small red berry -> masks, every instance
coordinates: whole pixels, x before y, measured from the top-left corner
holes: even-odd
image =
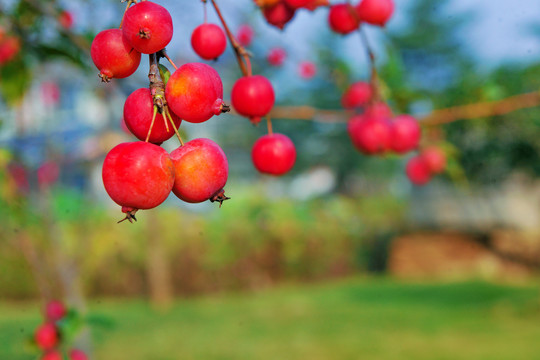
[[[251,26],[246,24],[242,24],[238,29],[236,36],[237,41],[243,46],[248,46],[251,44],[254,34],[253,30]]]
[[[391,136],[390,133],[390,125],[388,121],[382,118],[372,117],[368,117],[364,115],[357,115],[349,121],[347,130],[353,144],[361,152],[368,155],[380,154],[386,152],[390,147]]]
[[[267,60],[270,65],[278,67],[282,65],[283,65],[284,62],[287,54],[285,50],[283,48],[277,47],[270,50],[267,56]]]
[[[329,12],[328,21],[330,26],[333,31],[342,34],[348,34],[354,31],[359,27],[360,23],[359,19],[354,7],[346,2],[342,4],[338,4],[332,5]]]
[[[128,96],[124,105],[123,118],[126,126],[132,134],[136,136],[140,141],[145,141],[152,121],[154,110],[154,105],[151,93],[148,88],[140,88]],[[149,140],[150,143],[160,144],[174,135],[174,130],[165,114],[160,114],[159,111],[156,115]],[[173,113],[169,111],[177,129],[180,125],[181,119]],[[165,124],[167,121],[167,127]]]
[[[286,5],[283,1],[273,6],[269,7],[263,9],[263,15],[268,23],[282,30],[289,21],[293,18],[295,14],[295,10]]]
[[[34,338],[36,343],[41,349],[46,350],[50,349],[54,347],[58,344],[59,340],[59,334],[57,329],[55,325],[51,323],[45,323],[36,330]]]
[[[142,1],[130,7],[125,14],[122,31],[127,40],[137,51],[147,54],[151,54],[159,51],[166,47],[172,39],[173,33],[173,25],[170,13],[162,6],[150,1]]]
[[[77,349],[72,349],[69,353],[69,359],[72,360],[88,360],[88,358],[86,354],[81,350]]]
[[[367,107],[364,114],[365,115],[369,117],[374,117],[379,118],[390,119],[392,116],[392,111],[388,105],[386,103],[382,102],[376,102]]]
[[[228,111],[228,107],[223,103],[223,87],[221,79],[218,73],[211,66],[201,63],[187,63],[178,68],[170,77],[167,83],[165,93],[166,99],[170,109],[180,118],[189,122],[198,123],[206,121],[214,115],[218,115],[223,112]]]
[[[45,313],[46,318],[48,321],[55,322],[61,319],[66,315],[67,311],[65,306],[62,302],[55,300],[51,300],[53,301],[48,302],[46,306]]]
[[[97,34],[92,43],[91,48],[91,56],[94,63],[100,71],[99,75],[103,81],[109,81],[113,78],[124,78],[129,76],[135,72],[140,64],[141,56],[140,52],[136,51],[124,38],[120,29],[108,29]]]
[[[259,172],[267,174],[279,176],[284,174],[291,170],[294,165],[296,158],[296,149],[291,139],[285,135],[277,133],[263,135],[254,143],[252,150],[252,160],[255,167]]]
[[[162,148],[156,145],[140,141],[119,144],[110,151],[105,158],[102,171],[102,176],[105,189],[113,201],[122,206],[137,209],[150,209],[156,207],[166,200],[172,189],[174,182],[174,167],[168,153]]]
[[[418,185],[420,186],[428,183],[431,179],[432,175],[430,170],[426,162],[419,156],[415,156],[409,160],[406,166],[406,174],[409,179],[414,185]]]
[[[307,6],[313,2],[313,0],[284,0],[285,4],[290,7],[290,8],[295,9],[301,8]]]
[[[360,20],[367,23],[380,26],[384,26],[391,17],[393,13],[394,9],[394,4],[393,0],[362,0],[356,7]]]
[[[421,137],[421,129],[417,120],[413,117],[409,115],[402,115],[395,117],[391,124],[391,147],[393,151],[402,154],[406,153],[417,148]]]
[[[64,10],[58,15],[57,20],[60,25],[61,26],[66,29],[71,29],[74,23],[73,15],[70,11]]]
[[[440,148],[433,146],[426,148],[422,150],[420,155],[430,170],[434,174],[438,174],[444,171],[446,167],[446,156],[444,152]]]
[[[305,79],[309,79],[313,78],[316,74],[317,72],[317,68],[315,64],[313,62],[309,61],[304,61],[299,64],[299,68],[298,70],[301,77]]]
[[[41,358],[41,360],[63,360],[64,358],[61,352],[55,350],[51,350],[43,355]]]
[[[210,199],[221,191],[227,182],[228,174],[228,161],[222,149],[216,143],[209,139],[202,138],[189,141],[172,152],[171,155],[175,170],[175,180],[173,189],[173,193],[182,200],[191,203],[199,203]]]
[[[231,92],[231,101],[234,108],[239,114],[250,118],[251,122],[256,123],[260,122],[261,118],[270,112],[275,102],[275,96],[272,84],[267,78],[261,75],[255,75],[253,76],[248,76],[238,79],[233,86]]]
[[[19,52],[21,47],[21,44],[19,38],[14,36],[9,35],[5,35],[0,43],[0,66],[5,64],[9,62],[14,59]]]
[[[371,98],[373,93],[371,85],[369,83],[358,81],[349,86],[342,96],[341,102],[343,107],[347,109],[351,109],[360,107],[366,104]]]
[[[222,55],[226,48],[227,42],[226,36],[223,30],[218,25],[206,23],[198,26],[193,32],[191,38],[191,43],[194,50],[200,57],[206,60],[213,60]]]

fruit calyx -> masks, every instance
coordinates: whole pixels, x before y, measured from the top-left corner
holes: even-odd
[[[122,212],[126,214],[125,218],[124,218],[117,222],[118,224],[123,222],[127,220],[131,223],[136,222],[137,220],[135,216],[136,212],[140,209],[136,209],[129,207],[122,207]]]
[[[226,190],[222,189],[217,192],[209,199],[212,203],[215,202],[219,202],[220,209],[224,201],[231,199],[225,195],[225,191]]]
[[[222,99],[217,99],[215,103],[215,107],[214,114],[217,115],[221,115],[219,114],[230,112],[231,109],[230,106],[225,103],[224,103]]]
[[[138,36],[142,39],[150,39],[151,37],[151,30],[147,28],[140,28],[138,34]]]

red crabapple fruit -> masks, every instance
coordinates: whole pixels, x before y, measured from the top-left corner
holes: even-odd
[[[354,7],[346,2],[341,4],[336,4],[331,6],[329,12],[328,21],[331,29],[335,32],[341,34],[348,34],[354,31],[359,27],[360,23],[359,19]]]
[[[125,14],[122,31],[127,40],[137,51],[147,54],[151,54],[160,51],[168,45],[173,35],[173,25],[170,13],[162,6],[150,1],[142,1],[130,7]]]
[[[354,146],[361,152],[367,155],[381,154],[389,150],[391,137],[390,132],[390,124],[386,119],[374,117],[370,117],[363,115],[357,115],[350,120],[347,127],[348,133]]]
[[[431,180],[432,174],[426,162],[419,156],[415,156],[410,159],[407,163],[406,168],[406,174],[410,181],[415,185],[421,186],[427,184]]]
[[[287,55],[286,51],[282,48],[278,47],[274,47],[276,48],[271,49],[268,54],[267,56],[267,60],[270,65],[278,67],[283,65],[284,62]]]
[[[221,79],[218,73],[211,66],[201,63],[187,63],[178,68],[171,76],[166,84],[165,95],[169,108],[179,117],[184,120],[189,122],[198,123],[206,121],[214,115],[218,115],[229,110],[222,100],[223,96],[223,87]]]
[[[66,29],[71,29],[74,23],[73,15],[70,11],[64,10],[58,15],[57,20],[60,25],[61,26]]]
[[[296,149],[291,139],[285,135],[277,133],[263,135],[254,143],[252,150],[252,160],[255,167],[259,172],[267,174],[279,176],[284,174],[291,170],[296,160]]]
[[[400,115],[393,119],[391,126],[391,147],[393,151],[402,154],[406,153],[417,148],[421,137],[421,129],[417,120],[413,117],[409,115]]]
[[[34,338],[36,343],[41,349],[46,350],[50,349],[54,347],[58,344],[59,340],[59,334],[57,329],[55,325],[51,323],[45,323],[38,328],[34,334]]]
[[[43,355],[40,359],[41,360],[63,360],[64,358],[61,352],[60,352],[56,350],[51,350]]]
[[[5,64],[11,61],[20,51],[21,45],[19,38],[14,36],[8,35],[4,35],[0,44],[0,66]]]
[[[207,200],[218,201],[224,201],[217,198],[221,195],[224,195],[223,188],[227,182],[228,174],[228,161],[222,149],[214,141],[204,138],[200,138],[189,141],[172,152],[170,156],[174,165],[175,173],[175,180],[173,189],[173,193],[182,200],[191,203],[199,203]]]
[[[392,111],[388,105],[386,103],[382,102],[375,102],[377,103],[370,104],[365,110],[364,116],[388,119],[392,118]]]
[[[438,174],[444,171],[446,167],[446,156],[444,152],[440,148],[433,146],[426,148],[422,150],[420,155],[429,168],[430,172],[434,174]]]
[[[121,206],[136,209],[150,209],[156,207],[166,200],[172,189],[174,182],[174,167],[169,155],[163,148],[153,144],[140,141],[119,144],[110,151],[105,158],[102,171],[102,176],[105,189],[113,201]]]
[[[290,8],[295,9],[301,8],[309,5],[314,0],[284,0],[285,4],[290,7]]]
[[[100,71],[99,75],[105,83],[114,78],[124,78],[129,76],[135,72],[140,64],[141,56],[140,52],[136,51],[124,38],[120,29],[108,29],[97,34],[92,43],[91,48],[91,56],[95,65]]]
[[[391,17],[393,13],[394,9],[394,4],[393,0],[362,0],[356,7],[359,19],[362,21],[373,25],[384,26]]]
[[[226,48],[227,42],[226,36],[223,30],[218,25],[206,23],[198,26],[193,32],[191,38],[191,44],[195,52],[202,58],[206,60],[213,60],[222,55]]]
[[[317,9],[319,7],[325,7],[330,5],[329,0],[311,0],[308,4],[303,7],[311,11],[313,11]]]
[[[248,46],[251,44],[254,34],[253,30],[251,26],[246,24],[243,24],[238,28],[236,36],[237,41],[243,46]]]
[[[86,354],[81,350],[77,349],[71,349],[69,353],[69,359],[72,360],[88,360],[88,358]]]
[[[283,1],[273,6],[265,8],[262,11],[265,18],[268,23],[282,30],[289,21],[293,18],[295,14],[295,10],[286,5]]]
[[[48,321],[55,322],[61,319],[66,315],[67,311],[65,305],[61,302],[56,300],[52,300],[47,303],[45,311],[45,316]]]
[[[371,98],[373,94],[372,88],[370,84],[362,81],[358,81],[349,86],[342,96],[341,102],[343,107],[347,109],[352,109],[360,107],[366,104]]]
[[[125,124],[131,133],[136,136],[139,140],[145,141],[152,121],[154,110],[154,104],[151,92],[148,88],[140,88],[129,95],[124,105],[123,117]],[[165,114],[160,114],[159,111],[156,115],[149,140],[149,142],[156,144],[160,144],[174,135],[174,130]],[[169,111],[177,129],[180,125],[181,119],[172,112]]]
[[[231,91],[231,101],[234,108],[239,114],[250,118],[250,121],[255,124],[261,121],[261,117],[262,117],[269,113],[273,106],[275,101],[275,96],[272,84],[267,78],[261,75],[254,75],[240,78],[234,84]]]
[[[301,77],[305,79],[309,79],[313,78],[316,74],[317,72],[317,68],[316,66],[313,62],[309,61],[304,61],[299,64],[299,66],[298,70]]]

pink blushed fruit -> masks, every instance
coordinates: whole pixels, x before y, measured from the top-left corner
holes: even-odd
[[[137,69],[140,63],[141,57],[140,52],[136,51],[124,38],[120,29],[110,29],[102,31],[96,35],[91,46],[91,56],[94,63],[100,72],[99,75],[103,81],[109,81],[113,78],[124,78],[133,74]]]

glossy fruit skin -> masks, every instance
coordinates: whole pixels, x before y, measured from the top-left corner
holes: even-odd
[[[374,25],[385,26],[387,22],[391,17],[394,11],[394,4],[393,0],[362,0],[356,7],[357,12],[359,17],[361,21]]]
[[[123,118],[126,126],[132,134],[136,136],[140,141],[145,141],[152,121],[154,104],[151,92],[148,88],[141,88],[136,90],[128,96],[124,105]],[[165,114],[159,114],[159,111],[156,116],[150,137],[149,142],[156,144],[160,144],[174,135],[174,130]],[[180,126],[181,120],[175,113],[170,113],[176,127]],[[168,132],[165,124],[166,120],[168,124]]]
[[[347,127],[348,133],[354,146],[361,152],[367,155],[381,154],[389,150],[391,141],[390,126],[389,122],[383,118],[371,117],[361,115],[357,115],[350,120]]]
[[[254,144],[252,150],[252,160],[255,167],[259,172],[266,174],[278,176],[285,174],[293,168],[296,158],[296,149],[291,139],[285,135],[277,133],[262,135]]]
[[[316,75],[317,71],[317,67],[313,62],[309,61],[304,61],[299,64],[299,66],[298,70],[301,77],[307,80],[311,79],[312,78]]]
[[[77,349],[71,349],[69,353],[69,359],[72,360],[88,360],[88,358],[86,354],[81,350]]]
[[[420,155],[424,161],[427,165],[432,174],[437,174],[441,173],[445,170],[447,161],[445,154],[440,148],[433,146],[423,149]]]
[[[140,141],[136,142],[121,143],[112,149],[105,158],[102,171],[102,176],[105,189],[113,201],[122,206],[137,209],[150,209],[162,204],[171,192],[174,182],[174,167],[168,153],[157,145]]]
[[[265,8],[262,11],[265,18],[268,23],[282,30],[289,21],[293,18],[295,14],[295,10],[286,5],[283,1],[274,6]]]
[[[41,358],[41,360],[62,360],[64,359],[62,354],[59,351],[53,350],[44,354]]]
[[[231,101],[234,108],[239,114],[250,118],[253,123],[257,123],[260,122],[261,118],[270,112],[275,102],[275,96],[272,84],[267,78],[261,75],[254,75],[240,78],[234,84],[231,91]]]
[[[330,27],[334,32],[345,35],[350,33],[354,31],[359,27],[360,23],[359,19],[354,7],[352,5],[345,3],[341,4],[337,4],[331,6],[329,11],[328,20]]]
[[[19,38],[14,36],[8,35],[4,35],[0,43],[0,66],[5,64],[9,62],[15,58],[20,51],[21,45]]]
[[[191,38],[191,44],[195,52],[202,58],[206,60],[213,60],[222,55],[226,48],[227,40],[224,32],[219,25],[207,23],[198,26],[193,32]]]
[[[246,24],[243,24],[238,28],[236,36],[237,41],[243,46],[249,46],[251,43],[253,39],[254,34],[253,30],[251,26]]]
[[[312,0],[284,0],[284,3],[288,6],[293,9],[296,9],[304,7],[310,5],[312,2]]]
[[[124,78],[133,74],[137,69],[140,63],[141,57],[141,53],[135,50],[124,38],[120,29],[108,29],[97,34],[92,43],[91,48],[91,56],[95,65],[100,71],[100,76],[104,81],[108,81],[113,78]]]
[[[397,153],[403,154],[413,150],[418,147],[421,137],[421,129],[417,120],[413,117],[409,115],[402,115],[395,117],[391,124],[391,149]]]
[[[359,81],[350,85],[347,89],[342,95],[341,102],[342,106],[346,109],[352,109],[360,107],[364,105],[372,98],[373,92],[371,85],[368,83]]]
[[[175,180],[173,189],[173,193],[182,200],[191,203],[199,203],[210,199],[224,187],[227,181],[228,175],[228,162],[224,152],[216,143],[209,139],[203,138],[199,138],[188,142],[173,151],[170,155],[175,169]]]
[[[67,311],[65,305],[61,302],[56,300],[52,300],[47,303],[45,311],[45,316],[48,321],[53,322],[59,321],[61,319],[66,315]]]
[[[51,323],[46,323],[37,328],[34,337],[35,341],[38,347],[44,350],[50,349],[54,347],[58,344],[59,340],[59,336],[58,331],[55,325]]]
[[[201,63],[187,63],[178,68],[171,76],[166,86],[165,94],[169,107],[177,116],[186,121],[196,123],[205,122],[213,116],[221,114],[223,106],[223,87],[221,79],[218,73],[211,66]]]
[[[415,156],[410,159],[407,163],[406,168],[406,174],[410,181],[415,185],[421,186],[427,184],[431,180],[432,174],[430,171],[428,166],[424,160],[419,156]]]
[[[170,13],[162,6],[150,1],[144,1],[135,4],[128,9],[125,15],[123,24],[122,31],[127,41],[138,51],[145,54],[151,54],[159,51],[166,47],[172,39],[173,33],[173,25]]]
[[[286,51],[282,48],[278,47],[274,48],[272,48],[269,52],[267,56],[267,60],[270,65],[278,67],[283,65],[284,62],[287,55]]]

